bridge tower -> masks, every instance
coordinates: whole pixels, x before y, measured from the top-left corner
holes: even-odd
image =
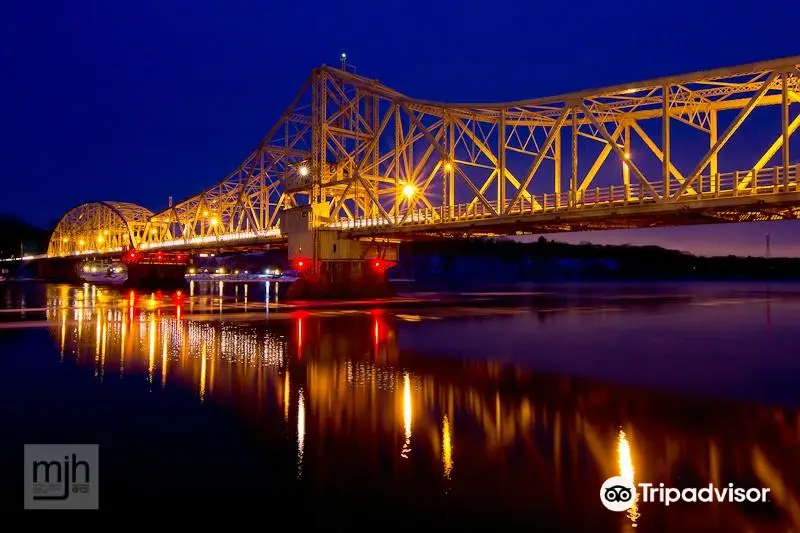
[[[343,215],[378,216],[380,170],[378,145],[381,139],[381,123],[386,121],[381,112],[379,96],[359,85],[360,78],[341,77],[335,72],[324,67],[315,71],[310,78],[310,105],[308,109],[307,157],[286,165],[283,175],[286,198],[292,199],[280,210],[280,227],[288,242],[288,259],[300,276],[300,280],[293,284],[289,297],[300,298],[337,297],[382,297],[392,293],[386,278],[386,270],[398,262],[399,241],[374,236],[354,237],[336,226]],[[342,55],[343,72],[346,68],[346,56]]]

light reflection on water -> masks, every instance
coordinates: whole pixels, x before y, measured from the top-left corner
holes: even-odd
[[[624,430],[620,429],[618,441],[618,451],[619,475],[627,479],[632,483],[636,484],[635,474],[635,470],[631,450],[631,444]],[[626,512],[631,521],[633,527],[636,527],[637,521],[641,516],[638,510],[639,497],[637,493],[635,504]]]
[[[275,413],[296,441],[295,476],[306,483],[335,479],[328,491],[347,484],[348,470],[372,471],[372,483],[392,483],[377,473],[389,471],[395,481],[410,475],[419,498],[447,508],[449,500],[438,500],[431,494],[440,493],[458,502],[462,513],[474,510],[497,513],[497,521],[544,518],[569,530],[580,530],[590,522],[596,531],[634,526],[640,531],[656,523],[668,525],[668,530],[783,531],[800,525],[798,513],[800,418],[795,410],[742,405],[638,391],[618,386],[538,375],[523,366],[500,363],[490,357],[466,360],[446,352],[448,342],[457,345],[472,331],[501,331],[526,314],[479,315],[466,325],[463,314],[443,312],[433,321],[431,311],[365,312],[338,316],[334,313],[290,313],[266,322],[214,322],[193,320],[185,308],[193,303],[171,296],[121,297],[93,288],[50,287],[48,293],[52,334],[65,358],[91,367],[107,388],[116,380],[143,379],[151,386],[194,390],[198,401],[241,411],[252,420]],[[614,475],[689,487],[713,481],[743,480],[771,488],[776,500],[769,523],[739,507],[722,513],[703,506],[666,511],[640,502],[628,512],[615,515],[599,507],[598,490],[604,479]],[[558,330],[557,323],[578,321],[589,332],[598,321],[608,328],[607,314],[587,314],[551,318],[547,331]],[[488,335],[481,344],[474,340],[470,350],[503,351],[502,338]],[[442,354],[423,353],[415,348],[426,340]],[[375,464],[373,456],[391,448],[391,458]],[[529,344],[542,352],[542,338],[529,338]],[[582,509],[588,518],[583,522],[574,509]],[[451,333],[461,320],[461,337]]]

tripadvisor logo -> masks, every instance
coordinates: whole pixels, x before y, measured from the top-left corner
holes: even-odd
[[[641,483],[634,485],[629,479],[622,476],[615,476],[606,480],[601,487],[600,494],[601,501],[607,509],[617,512],[626,511],[635,505],[637,501],[647,503],[661,503],[667,506],[673,503],[681,502],[694,503],[718,503],[767,502],[770,488],[748,488],[736,487],[732,482],[723,487],[716,487],[711,483],[701,488],[688,488],[680,489],[672,487],[665,487],[662,482],[655,486],[651,483]],[[637,486],[641,491],[637,491]]]

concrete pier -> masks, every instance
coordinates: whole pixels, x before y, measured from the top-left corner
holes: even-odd
[[[353,239],[342,236],[341,232],[322,228],[328,221],[328,203],[323,203],[283,210],[281,226],[288,237],[288,257],[300,278],[290,286],[287,299],[325,299],[380,298],[393,296],[394,292],[387,279],[387,271],[398,261],[399,243],[383,239]]]

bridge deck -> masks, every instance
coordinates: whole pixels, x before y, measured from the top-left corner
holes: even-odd
[[[498,202],[459,204],[452,209],[420,209],[385,218],[344,219],[328,226],[348,231],[353,236],[392,233],[398,234],[473,231],[506,234],[522,231],[550,232],[621,228],[652,227],[656,226],[796,218],[791,206],[800,206],[800,188],[798,184],[800,165],[795,165],[785,174],[781,166],[755,172],[756,179],[752,179],[753,172],[738,172],[719,174],[714,178],[701,176],[691,190],[673,198],[665,197],[663,182],[650,182],[654,190],[649,191],[641,184],[626,189],[619,186],[598,187],[582,191],[576,200],[569,193],[533,195],[531,200],[522,199],[513,207],[501,206]]]

